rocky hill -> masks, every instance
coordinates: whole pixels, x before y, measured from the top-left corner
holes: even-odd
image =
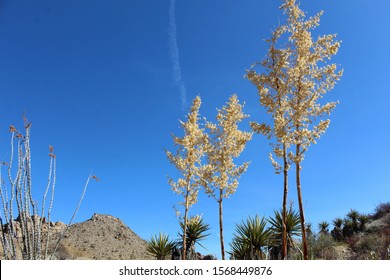
[[[74,224],[69,228],[61,242],[56,255],[58,259],[92,259],[107,260],[124,259],[128,260],[133,259],[151,259],[146,250],[147,245],[146,241],[142,239],[136,234],[119,219],[109,215],[94,214],[91,219],[81,223]]]
[[[62,222],[53,222],[47,223],[45,219],[42,220],[42,244],[45,244],[48,228],[50,228],[49,256],[63,232],[65,233],[54,256],[54,259],[71,260],[83,259],[94,260],[108,260],[123,259],[127,260],[140,259],[145,260],[153,258],[147,252],[147,242],[141,238],[136,234],[119,219],[110,215],[94,214],[89,220],[79,223],[73,224],[66,230],[66,225]],[[16,240],[22,241],[23,238],[20,218],[18,217],[13,223]],[[10,234],[10,227],[7,223],[0,228],[0,232],[1,236]],[[29,224],[37,223],[40,218],[37,216],[27,217]],[[17,249],[17,259],[21,258],[21,252]],[[0,243],[1,252],[3,252],[2,243]],[[4,257],[1,253],[0,260]]]

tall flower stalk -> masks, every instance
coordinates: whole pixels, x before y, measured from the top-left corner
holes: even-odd
[[[274,147],[274,154],[283,160],[283,167],[271,157],[272,162],[278,173],[283,170],[284,178],[283,207],[283,221],[286,222],[286,202],[288,190],[288,170],[291,163],[295,165],[296,184],[302,232],[303,255],[304,259],[308,259],[308,253],[305,229],[305,219],[302,195],[301,180],[301,163],[307,150],[311,144],[316,144],[316,140],[326,131],[330,123],[330,119],[324,119],[336,106],[337,102],[322,103],[321,101],[325,94],[331,90],[342,75],[342,70],[337,70],[336,64],[329,64],[330,59],[337,53],[341,43],[335,39],[337,35],[326,35],[313,39],[312,32],[319,24],[322,12],[307,19],[304,12],[299,8],[299,4],[294,0],[285,0],[281,8],[287,16],[287,22],[274,31],[270,40],[270,48],[266,59],[259,63],[266,71],[258,73],[254,70],[255,64],[246,76],[257,86],[261,104],[272,117],[274,121],[273,125],[252,123],[252,127],[255,132],[262,133],[270,138],[274,136],[276,140]],[[284,224],[282,258],[286,256],[287,249],[285,224]],[[294,145],[295,149],[290,150]]]
[[[202,158],[205,152],[205,147],[207,138],[199,124],[200,114],[199,116],[199,111],[201,104],[201,99],[198,95],[193,101],[190,111],[187,116],[187,122],[179,121],[184,132],[184,137],[179,137],[173,136],[173,141],[177,149],[175,153],[165,150],[167,157],[180,173],[180,177],[176,180],[169,178],[169,183],[176,194],[183,196],[183,200],[179,204],[184,207],[184,215],[182,218],[184,227],[183,238],[182,259],[186,259],[187,252],[186,241],[187,233],[188,213],[191,206],[195,204],[197,201],[200,184],[200,172],[202,164]]]
[[[223,261],[225,258],[224,238],[223,225],[223,200],[234,194],[238,186],[238,180],[248,167],[249,161],[238,166],[234,163],[234,159],[240,156],[249,140],[251,141],[252,133],[246,132],[239,130],[238,124],[249,116],[242,112],[243,106],[239,102],[237,95],[232,95],[226,105],[222,109],[218,109],[217,119],[217,123],[207,122],[206,126],[209,130],[210,139],[208,143],[206,155],[207,159],[207,163],[203,169],[203,175],[202,180],[206,193],[217,201],[219,212],[219,221],[221,254]]]

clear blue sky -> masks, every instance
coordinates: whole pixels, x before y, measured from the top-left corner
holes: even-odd
[[[250,65],[264,57],[267,49],[265,39],[284,17],[279,9],[280,1],[264,0],[222,1],[176,0],[174,11],[170,0],[96,1],[21,1],[0,1],[0,159],[7,161],[9,154],[9,123],[22,128],[22,113],[26,113],[32,124],[32,150],[33,186],[36,199],[40,199],[48,170],[48,145],[54,146],[58,161],[56,197],[53,212],[53,219],[67,221],[71,216],[90,170],[101,179],[101,183],[91,183],[75,222],[89,219],[94,212],[109,214],[120,218],[135,232],[146,239],[160,231],[175,237],[179,229],[173,208],[180,199],[170,191],[166,176],[176,177],[177,173],[166,158],[164,148],[174,150],[171,134],[181,135],[178,119],[183,119],[190,101],[199,93],[203,102],[200,114],[213,120],[217,108],[222,106],[233,92],[246,104],[244,111],[251,115],[250,120],[262,121],[268,118],[259,105],[256,88],[243,77]],[[339,54],[332,60],[345,69],[344,76],[329,95],[329,100],[339,100],[340,104],[331,116],[331,124],[326,134],[309,151],[303,163],[302,184],[307,221],[316,225],[319,221],[342,217],[352,208],[369,214],[379,202],[390,201],[390,126],[389,117],[390,85],[389,80],[390,50],[390,2],[386,0],[364,1],[360,0],[322,1],[301,0],[302,7],[310,16],[321,10],[325,11],[316,34],[337,33],[342,43]],[[281,206],[283,177],[275,174],[268,159],[269,143],[264,137],[256,134],[237,162],[252,161],[236,192],[224,205],[225,243],[230,242],[236,223],[256,214],[267,217]],[[219,255],[217,203],[201,194],[197,205],[190,210],[193,215],[203,213],[204,218],[212,227],[211,236],[203,243],[208,250],[200,252]],[[290,200],[297,200],[292,173]],[[249,129],[246,122],[240,128]]]

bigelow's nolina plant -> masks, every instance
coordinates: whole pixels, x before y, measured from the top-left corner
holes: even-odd
[[[275,138],[274,148],[275,160],[271,155],[271,160],[278,173],[283,171],[284,177],[284,189],[282,210],[283,218],[282,260],[287,257],[286,208],[288,189],[288,171],[291,164],[295,163],[296,182],[302,234],[303,254],[304,259],[308,259],[308,252],[305,228],[305,220],[301,186],[301,163],[308,148],[318,140],[326,131],[330,123],[330,119],[325,119],[336,106],[338,102],[330,102],[326,103],[322,100],[325,94],[331,90],[342,75],[342,70],[337,70],[337,65],[330,63],[331,58],[337,53],[341,43],[336,40],[336,35],[323,35],[313,39],[312,30],[319,26],[321,13],[307,19],[305,12],[300,9],[299,4],[296,0],[285,0],[281,8],[288,19],[286,23],[275,30],[269,42],[270,46],[266,59],[257,64],[263,65],[263,69],[257,73],[253,68],[247,72],[248,79],[256,85],[260,99],[260,103],[273,118],[273,125],[252,123],[252,129],[256,132]],[[278,157],[283,160],[283,166],[277,162]],[[295,145],[295,152],[291,149]]]
[[[187,234],[188,214],[190,207],[197,202],[200,185],[200,170],[202,166],[202,159],[205,153],[205,148],[207,137],[200,125],[199,121],[200,117],[199,111],[201,104],[201,99],[198,95],[193,101],[189,112],[186,117],[187,121],[186,122],[180,121],[181,126],[183,129],[184,133],[183,137],[172,136],[175,146],[177,146],[177,150],[173,153],[165,149],[165,151],[170,163],[174,165],[181,176],[175,180],[169,178],[169,183],[175,193],[183,197],[183,201],[179,203],[184,209],[184,216],[181,218],[183,222],[184,227],[182,239],[183,248],[182,249],[182,259],[185,260],[187,255]]]
[[[207,195],[213,198],[218,203],[219,217],[219,231],[222,261],[225,259],[225,251],[223,225],[223,200],[235,193],[239,183],[238,180],[247,169],[249,165],[249,161],[238,166],[234,161],[235,158],[239,157],[245,148],[247,143],[252,137],[252,133],[243,131],[238,128],[238,124],[250,115],[243,114],[243,106],[239,102],[237,95],[233,94],[229,99],[225,106],[221,109],[217,109],[217,123],[207,122],[206,126],[209,130],[209,134],[206,152],[207,164],[203,166],[202,173],[202,183]]]
[[[52,236],[53,230],[50,222],[56,182],[56,156],[53,152],[53,147],[49,145],[49,154],[50,160],[47,184],[43,195],[40,210],[38,205],[38,201],[34,200],[32,192],[31,160],[30,139],[31,123],[24,117],[24,122],[25,134],[24,135],[11,125],[9,131],[11,134],[10,149],[11,147],[9,162],[1,162],[0,171],[0,195],[2,208],[2,212],[0,216],[1,232],[0,238],[2,247],[3,259],[15,259],[36,260],[53,258],[61,240],[71,224],[75,216],[78,211],[87,189],[90,179],[99,180],[96,176],[89,176],[84,187],[82,194],[71,218],[69,222],[59,235]],[[8,181],[3,180],[2,171],[5,167]],[[54,246],[49,246],[54,242]],[[17,218],[18,223],[14,220]]]

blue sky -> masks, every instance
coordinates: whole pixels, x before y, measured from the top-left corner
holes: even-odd
[[[217,111],[234,92],[246,103],[244,111],[251,115],[250,120],[267,121],[267,115],[259,105],[256,89],[244,76],[246,69],[265,56],[268,47],[264,41],[285,17],[279,9],[280,1],[222,1],[176,0],[174,11],[169,0],[97,1],[20,1],[0,1],[0,158],[6,161],[9,156],[9,142],[8,125],[23,127],[22,116],[24,112],[32,123],[32,163],[35,198],[40,199],[48,172],[48,145],[54,146],[57,157],[57,183],[53,219],[67,221],[71,216],[89,172],[101,177],[101,182],[91,184],[75,221],[87,220],[96,212],[120,217],[134,232],[146,239],[160,231],[176,237],[178,225],[173,208],[180,199],[171,192],[166,176],[176,177],[177,173],[166,158],[164,148],[174,150],[171,134],[181,135],[178,119],[183,119],[192,99],[199,94],[202,99],[201,115],[213,120]],[[301,0],[301,6],[310,16],[324,9],[320,26],[314,35],[336,33],[342,42],[339,54],[332,60],[344,68],[344,76],[328,96],[329,100],[339,100],[340,104],[332,114],[330,127],[325,135],[309,150],[303,163],[302,184],[307,221],[316,225],[319,221],[342,217],[352,208],[369,214],[379,202],[390,201],[390,147],[390,125],[388,119],[390,96],[389,70],[390,60],[390,20],[387,14],[390,4],[387,0],[366,1],[346,0],[341,1]],[[282,177],[275,174],[268,159],[269,143],[263,136],[255,135],[237,162],[252,161],[235,194],[224,202],[225,243],[230,242],[236,223],[256,214],[267,217],[280,207],[282,199]],[[197,205],[190,209],[192,214],[201,214],[212,227],[211,235],[203,244],[209,250],[200,252],[219,255],[217,203],[201,194]],[[290,199],[296,201],[293,172],[290,177]],[[240,128],[249,129],[245,122]]]

